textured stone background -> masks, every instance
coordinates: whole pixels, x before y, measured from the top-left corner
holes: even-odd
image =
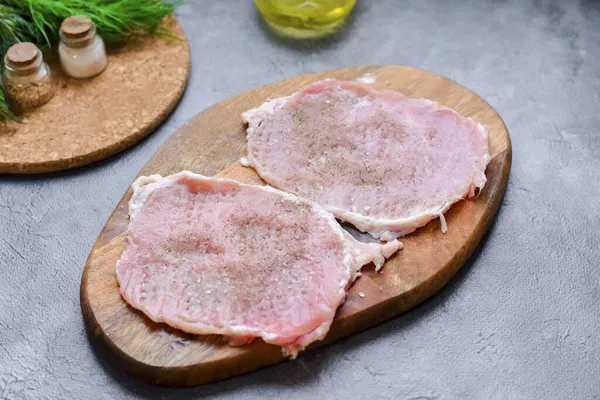
[[[31,177],[0,177],[0,399],[97,399],[148,398],[173,399],[212,396],[217,398],[416,399],[600,399],[600,173],[600,1],[361,0],[350,28],[338,41],[316,47],[293,46],[274,40],[261,28],[251,1],[199,1],[180,7],[178,14],[192,46],[193,69],[188,89],[177,111],[153,136],[131,150],[96,165],[65,173]],[[194,389],[170,390],[141,385],[105,365],[94,355],[85,335],[79,304],[79,281],[88,252],[108,216],[140,168],[175,129],[209,105],[247,89],[304,73],[360,64],[409,64],[448,76],[476,91],[501,113],[512,135],[514,152],[513,167],[504,203],[494,226],[480,250],[443,292],[411,313],[291,362],[227,381]]]

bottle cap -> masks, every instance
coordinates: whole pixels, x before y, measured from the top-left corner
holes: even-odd
[[[22,69],[34,64],[38,55],[39,50],[35,44],[28,42],[21,43],[17,43],[9,48],[6,54],[6,64],[10,67],[17,69]]]
[[[93,41],[95,34],[95,25],[89,17],[83,16],[72,16],[65,19],[62,23],[60,29],[60,37],[62,41],[66,43],[71,47],[84,47]]]
[[[82,38],[89,34],[89,33],[94,27],[93,23],[89,17],[81,16],[72,16],[65,19],[62,23],[60,28],[62,32],[66,37],[71,38]]]
[[[28,42],[24,42],[22,43],[18,43],[10,47],[6,53],[4,58],[4,62],[7,69],[16,75],[27,76],[36,72],[42,63],[42,56],[40,51],[35,44]]]

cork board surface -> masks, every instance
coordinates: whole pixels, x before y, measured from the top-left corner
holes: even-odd
[[[173,17],[163,22],[170,27],[178,39],[165,39],[154,36],[147,36],[121,47],[107,49],[109,60],[106,70],[98,76],[87,80],[80,80],[68,77],[63,74],[55,54],[49,54],[46,58],[54,78],[56,93],[48,103],[41,107],[21,115],[22,123],[0,123],[0,173],[25,174],[51,172],[73,168],[104,159],[133,145],[152,132],[172,111],[182,95],[187,82],[190,65],[189,47],[182,28]]]

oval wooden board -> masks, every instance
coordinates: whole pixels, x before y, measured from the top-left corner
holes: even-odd
[[[490,131],[490,151],[492,158],[486,172],[489,181],[480,196],[457,204],[447,214],[448,232],[442,235],[439,222],[432,222],[402,240],[406,247],[388,261],[380,274],[374,272],[372,266],[366,267],[363,276],[356,281],[338,312],[330,332],[324,341],[314,344],[313,348],[359,331],[404,312],[437,292],[458,270],[472,253],[489,226],[501,202],[507,182],[511,161],[511,147],[509,135],[501,118],[484,100],[455,82],[429,72],[401,66],[347,68],[302,76],[255,89],[230,98],[202,112],[172,136],[141,171],[141,176],[156,173],[166,175],[183,170],[190,170],[210,176],[230,177],[248,183],[263,183],[251,169],[241,167],[237,162],[245,153],[245,131],[240,116],[241,112],[259,105],[268,99],[290,94],[306,83],[328,77],[353,80],[368,72],[376,77],[375,87],[401,91],[410,96],[430,98],[484,123]],[[219,336],[195,336],[181,333],[162,324],[153,323],[141,313],[128,306],[121,298],[115,276],[115,264],[126,246],[127,202],[131,194],[130,189],[116,208],[94,245],[83,273],[81,288],[81,302],[84,319],[93,343],[101,347],[111,360],[133,376],[147,382],[167,386],[189,386],[224,379],[284,360],[280,349],[258,340],[244,347],[228,347]]]
[[[164,39],[148,35],[123,47],[109,49],[109,65],[101,75],[88,80],[78,80],[64,75],[56,58],[49,57],[48,61],[56,84],[56,93],[49,103],[22,116],[23,123],[0,124],[0,173],[26,174],[51,172],[73,168],[101,160],[130,147],[155,130],[174,108],[183,94],[188,77],[190,65],[189,47],[182,29],[174,18],[167,18],[162,24],[170,27],[178,39]]]

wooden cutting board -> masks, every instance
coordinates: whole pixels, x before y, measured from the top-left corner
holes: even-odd
[[[476,118],[488,127],[490,134],[490,151],[492,158],[485,172],[489,181],[479,197],[458,203],[446,214],[448,233],[442,234],[439,221],[434,221],[403,239],[405,248],[387,261],[380,275],[370,265],[352,287],[345,302],[339,309],[331,330],[324,341],[314,344],[313,348],[360,331],[408,310],[434,294],[450,280],[473,252],[491,223],[503,197],[511,164],[511,146],[508,132],[500,116],[482,99],[464,87],[448,79],[423,70],[398,66],[370,66],[348,68],[301,76],[255,89],[230,98],[205,110],[182,127],[170,138],[141,171],[140,175],[159,174],[168,175],[185,169],[210,176],[230,177],[249,183],[262,183],[252,169],[240,167],[237,160],[246,153],[245,129],[239,116],[241,112],[259,105],[268,99],[290,94],[309,82],[328,77],[352,80],[370,72],[376,79],[374,87],[401,91],[409,96],[430,98],[454,109],[465,116]],[[197,336],[181,333],[163,324],[157,324],[127,305],[121,298],[115,276],[115,264],[126,246],[127,204],[131,194],[130,189],[120,202],[96,241],[86,264],[81,285],[81,302],[84,319],[93,344],[130,375],[150,383],[169,386],[189,386],[224,379],[284,360],[280,349],[259,340],[243,347],[228,347],[218,335]]]
[[[0,173],[25,174],[53,172],[77,167],[104,159],[135,144],[155,130],[167,117],[175,107],[182,95],[187,82],[190,64],[189,46],[181,27],[174,18],[168,17],[162,22],[164,27],[169,27],[175,39],[164,39],[155,35],[146,35],[122,47],[109,47],[108,52],[109,64],[103,73],[91,79],[77,79],[68,77],[62,72],[58,58],[54,51],[46,56],[55,84],[55,95],[48,103],[20,116],[22,123],[0,123]]]

